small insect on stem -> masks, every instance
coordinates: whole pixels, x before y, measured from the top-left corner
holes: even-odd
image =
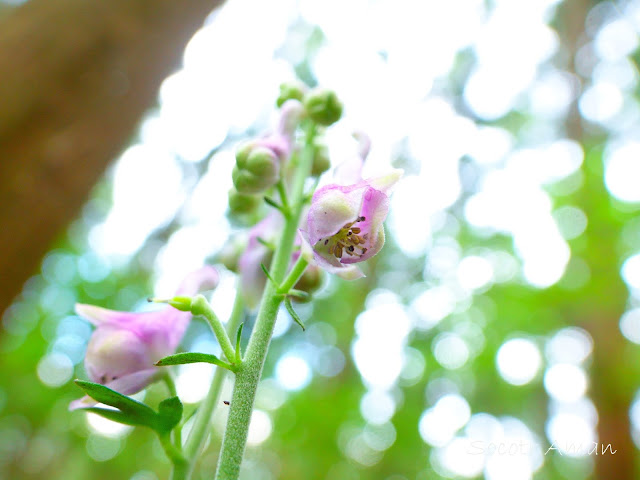
[[[230,406],[230,402],[228,400],[224,400],[223,403],[228,406],[229,404]]]

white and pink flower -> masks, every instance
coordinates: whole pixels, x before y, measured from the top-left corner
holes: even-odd
[[[137,313],[114,311],[91,305],[76,304],[76,313],[96,326],[88,345],[85,360],[85,367],[90,380],[104,385],[124,395],[129,395],[138,392],[163,375],[163,370],[153,366],[158,360],[175,352],[185,332],[191,317],[191,313],[180,311],[170,306],[158,311]],[[199,290],[215,288],[219,279],[217,271],[212,267],[206,266],[187,276],[176,293],[178,295],[195,295]],[[97,402],[86,396],[71,403],[70,409],[89,407]]]

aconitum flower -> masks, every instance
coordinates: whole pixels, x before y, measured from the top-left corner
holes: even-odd
[[[346,279],[354,279],[362,277],[363,273],[355,264],[366,260],[377,254],[383,246],[385,238],[383,224],[388,212],[390,190],[402,175],[402,170],[395,170],[387,175],[363,180],[351,185],[330,184],[321,188],[314,193],[306,219],[306,225],[301,230],[303,254],[308,261],[321,267]]]
[[[91,305],[76,304],[76,313],[96,326],[88,345],[85,360],[85,366],[89,379],[93,382],[103,384],[115,391],[128,395],[138,392],[157,379],[163,374],[163,370],[153,366],[158,360],[174,353],[184,334],[192,313],[180,311],[170,306],[158,311],[137,313],[114,311]],[[187,296],[196,294],[199,290],[215,288],[218,282],[218,274],[214,268],[206,266],[186,276],[175,295]],[[94,405],[96,403],[88,396],[70,403],[70,410]]]

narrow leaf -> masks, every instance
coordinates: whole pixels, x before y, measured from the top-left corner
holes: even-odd
[[[257,241],[264,246],[270,250],[275,251],[276,247],[272,242],[269,242],[261,237],[256,237]]]
[[[271,276],[269,272],[262,262],[260,265],[264,273],[271,282],[275,284],[273,285],[277,285],[277,284]]]
[[[183,412],[183,406],[180,399],[176,396],[163,400],[158,407],[158,427],[160,431],[169,432],[180,422]]]
[[[79,380],[74,381],[85,393],[98,402],[118,408],[124,416],[131,422],[138,422],[129,424],[145,425],[154,428],[156,421],[156,414],[153,409],[144,404],[112,390],[103,385]]]
[[[164,357],[155,364],[157,366],[163,366],[178,365],[194,363],[209,363],[234,371],[233,366],[221,360],[216,356],[211,354],[191,352],[184,352]]]
[[[123,411],[96,407],[91,407],[83,410],[94,413],[110,420],[123,424],[133,426],[145,426],[154,429],[157,427],[157,418],[152,419],[135,417],[122,412]]]
[[[275,201],[269,197],[265,196],[264,199],[265,202],[271,206],[281,211],[283,211],[283,207],[280,205]]]
[[[295,322],[301,327],[304,332],[306,329],[300,318],[293,308],[291,301],[289,297],[286,297],[284,302],[287,310]]]
[[[237,364],[240,364],[242,360],[241,345],[241,339],[243,328],[243,323],[241,323],[238,329],[236,337],[235,359]]]

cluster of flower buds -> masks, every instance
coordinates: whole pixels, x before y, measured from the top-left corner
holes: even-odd
[[[280,170],[280,162],[278,157],[272,149],[252,142],[241,147],[236,154],[236,164],[233,170],[232,175],[234,185],[238,193],[243,194],[257,194],[265,191],[272,186],[279,180]]]
[[[294,148],[296,130],[302,120],[306,118],[320,126],[328,126],[338,121],[341,117],[343,108],[341,103],[333,91],[319,88],[309,90],[299,81],[281,84],[277,105],[280,109],[280,116],[277,128],[273,134],[244,144],[236,151],[236,163],[232,171],[233,187],[229,193],[229,209],[232,214],[250,214],[260,206],[263,195],[281,179],[288,160]],[[312,176],[319,176],[330,168],[330,162],[327,147],[317,143],[314,153]]]
[[[256,140],[245,143],[236,151],[236,163],[232,172],[232,177],[234,186],[229,193],[229,209],[232,214],[246,214],[255,211],[261,203],[261,196],[277,183],[281,178],[285,166],[294,148],[295,132],[304,114],[304,108],[301,102],[292,97],[281,104],[280,116],[277,128],[272,134]]]

